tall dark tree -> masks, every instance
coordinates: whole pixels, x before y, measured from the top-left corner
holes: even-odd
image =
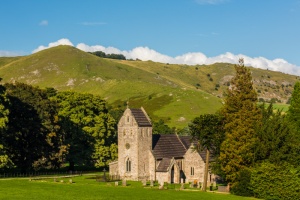
[[[55,103],[49,100],[46,93],[42,90],[36,87],[35,87],[21,83],[16,83],[14,84],[5,84],[7,91],[7,95],[10,101],[10,109],[8,127],[4,139],[8,148],[8,152],[11,156],[13,163],[23,171],[32,169],[33,167],[37,169],[41,167],[56,168],[62,163],[65,152],[66,154],[67,147],[62,144],[62,137],[58,133],[60,128],[58,124],[57,109]]]
[[[255,125],[261,121],[261,114],[256,104],[257,100],[257,94],[253,87],[251,73],[244,65],[243,59],[239,59],[239,65],[235,65],[236,75],[231,81],[231,84],[227,91],[224,105],[221,112],[225,120],[225,139],[221,146],[221,151],[219,159],[222,170],[225,172],[227,181],[231,184],[235,182],[239,171],[244,168],[250,167],[253,163],[255,155],[255,150],[254,148],[258,137],[255,134]]]
[[[211,152],[214,157],[218,156],[220,152],[220,146],[224,139],[224,132],[223,119],[220,115],[214,114],[205,114],[198,117],[196,117],[189,125],[190,131],[192,138],[193,141],[195,141],[195,148],[197,151],[201,151],[206,150],[206,161],[204,179],[203,190],[206,191],[207,183],[208,171],[209,167],[210,153]]]
[[[290,104],[288,112],[288,117],[291,122],[296,125],[297,128],[300,129],[300,82],[296,82],[294,86],[294,89],[291,97]]]
[[[6,96],[5,87],[2,86],[4,85],[0,85],[0,169],[3,168],[9,167],[12,164],[8,154],[7,153],[5,149],[4,139],[5,131],[7,127],[9,110],[8,108],[9,102]],[[0,80],[1,82],[1,77]]]
[[[102,167],[107,165],[109,161],[115,159],[117,155],[116,152],[116,142],[115,121],[108,113],[106,106],[106,102],[98,96],[95,96],[91,94],[84,94],[72,92],[61,92],[57,94],[56,99],[59,104],[59,114],[66,141],[70,148],[69,153],[66,158],[70,165],[70,169],[73,170],[75,164],[80,165],[93,165],[97,167]]]
[[[287,116],[285,115],[279,110],[275,113],[271,103],[266,109],[264,103],[260,107],[262,114],[262,121],[256,128],[256,133],[258,138],[257,142],[255,146],[255,162],[263,162],[267,161],[270,163],[276,164],[278,165],[287,162],[296,166],[300,165],[300,159],[299,154],[300,146],[299,148],[300,139],[295,129],[288,120]]]

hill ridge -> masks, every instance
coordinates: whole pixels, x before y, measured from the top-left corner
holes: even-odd
[[[6,60],[0,61],[0,77],[3,78],[3,82],[8,82],[17,81],[38,86],[42,88],[49,87],[53,87],[60,91],[68,90],[80,92],[84,92],[96,94],[107,100],[110,105],[114,107],[124,107],[126,101],[130,99],[130,104],[135,107],[144,107],[153,119],[164,119],[172,126],[181,127],[185,127],[191,119],[204,113],[213,113],[221,107],[223,94],[229,85],[230,79],[235,73],[233,64],[223,63],[217,63],[210,65],[200,65],[190,66],[186,65],[158,63],[149,61],[112,60],[114,59],[101,58],[73,47],[64,45],[51,48],[17,59]],[[260,100],[275,100],[283,103],[287,102],[293,90],[293,86],[296,81],[299,81],[297,76],[249,67],[253,76],[253,82],[258,94]]]

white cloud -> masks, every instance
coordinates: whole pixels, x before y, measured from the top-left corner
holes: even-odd
[[[22,53],[10,51],[4,51],[0,50],[0,57],[11,57],[23,55]]]
[[[36,49],[31,52],[34,53],[35,53],[42,50],[53,47],[61,45],[67,45],[74,46],[68,39],[64,38],[62,39],[61,39],[55,42],[49,43],[48,46],[44,46],[42,45],[40,46]]]
[[[42,26],[47,26],[48,25],[48,21],[46,20],[44,20],[40,22],[39,25]]]
[[[123,51],[118,49],[114,47],[106,47],[99,45],[90,46],[83,43],[80,43],[75,46],[79,49],[87,52],[102,51],[108,54],[122,54],[128,59],[139,59],[144,61],[151,60],[155,62],[167,63],[174,64],[182,64],[193,65],[200,64],[227,63],[231,63],[236,64],[240,58],[244,58],[244,62],[246,66],[251,66],[257,68],[266,69],[283,72],[289,74],[300,75],[300,67],[290,63],[283,59],[279,58],[272,60],[262,57],[254,57],[254,58],[241,54],[236,55],[229,52],[216,56],[212,57],[208,57],[204,54],[200,52],[191,52],[181,55],[174,57],[162,54],[148,47],[137,47],[131,50],[127,51]],[[48,48],[60,45],[74,45],[67,39],[61,39],[56,42],[50,43],[47,47],[41,46],[34,50],[33,53]]]

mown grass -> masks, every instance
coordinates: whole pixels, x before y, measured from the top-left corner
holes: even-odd
[[[120,199],[124,200],[129,199],[131,200],[136,199],[154,200],[161,199],[165,200],[172,199],[187,199],[191,200],[195,199],[208,200],[224,200],[255,199],[236,196],[228,194],[224,194],[208,192],[203,192],[196,190],[184,190],[168,189],[160,190],[156,187],[150,188],[149,186],[143,187],[141,182],[128,182],[128,186],[115,186],[113,182],[98,182],[91,176],[85,176],[73,177],[72,179],[73,183],[69,183],[69,178],[58,178],[56,183],[53,178],[30,181],[28,179],[18,179],[8,180],[0,179],[0,199],[15,200],[22,199],[26,200],[42,199],[70,200],[79,199],[98,199],[102,200],[111,199],[116,200]],[[62,184],[61,180],[65,181]]]

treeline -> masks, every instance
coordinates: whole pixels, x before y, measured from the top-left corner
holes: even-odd
[[[46,169],[59,169],[63,164],[68,163],[70,170],[74,170],[74,166],[101,167],[105,166],[112,160],[116,159],[117,155],[117,144],[116,121],[108,112],[106,102],[98,96],[90,94],[84,94],[73,92],[57,92],[54,88],[41,89],[22,83],[8,84],[0,85],[0,170],[15,169],[25,172],[33,170]]]
[[[244,65],[243,60],[240,60],[240,64],[235,66],[236,71],[236,75],[231,81],[231,87],[227,90],[223,108],[215,114],[202,115],[194,119],[190,126],[190,130],[193,137],[198,143],[198,148],[207,148],[215,157],[215,162],[211,163],[212,169],[215,173],[221,175],[231,187],[231,193],[243,196],[252,196],[265,199],[300,199],[300,109],[300,81],[295,84],[289,109],[287,113],[280,111],[275,112],[271,103],[268,107],[257,103],[257,94],[252,84],[252,79],[250,71]]]
[[[100,51],[97,51],[93,52],[88,52],[99,57],[106,58],[115,59],[122,60],[126,60],[126,57],[122,54],[105,54],[104,52]]]

